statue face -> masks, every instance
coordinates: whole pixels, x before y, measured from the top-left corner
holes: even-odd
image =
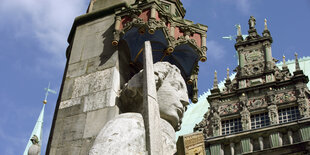
[[[177,131],[180,126],[182,117],[189,102],[186,85],[184,80],[179,70],[176,66],[172,65],[167,62],[159,62],[154,65],[154,70],[155,78],[156,82],[157,96],[161,118],[169,122]],[[139,72],[129,80],[121,94],[120,99],[120,110],[123,112],[137,112],[141,113],[143,110],[142,102],[143,104],[143,93],[142,86],[143,76],[142,72]]]
[[[180,126],[182,117],[187,105],[189,104],[189,102],[186,85],[181,75],[179,74],[174,74],[167,77],[166,77],[162,84],[159,88],[157,92],[157,96],[159,105],[161,118],[162,118],[168,121],[177,131]]]

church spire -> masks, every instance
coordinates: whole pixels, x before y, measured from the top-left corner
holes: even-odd
[[[47,102],[48,92],[56,94],[56,91],[50,89],[50,82],[47,89],[46,87],[45,90],[46,90],[45,97],[43,103],[44,103],[39,116],[36,123],[34,128],[28,141],[27,145],[23,154],[24,155],[28,155],[28,152],[33,143],[34,137],[39,146],[41,146],[42,142],[43,128],[42,130],[43,126],[44,114],[45,106]]]

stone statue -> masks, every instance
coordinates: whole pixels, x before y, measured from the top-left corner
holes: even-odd
[[[133,76],[124,87],[120,95],[120,100],[119,107],[122,114],[109,121],[101,130],[95,140],[89,153],[90,155],[109,154],[130,154],[134,155],[139,154],[147,154],[146,149],[144,121],[141,114],[143,109],[142,106],[143,96],[142,87],[143,75],[141,70],[140,72]],[[164,154],[171,155],[176,152],[175,131],[180,129],[181,120],[186,107],[189,103],[186,84],[181,75],[180,71],[177,67],[166,62],[159,62],[154,65],[154,70],[157,94],[157,100],[159,105],[161,120],[158,129],[161,130],[162,145],[164,152]]]
[[[30,147],[28,151],[28,155],[40,155],[41,147],[39,144],[39,140],[37,136],[36,135],[32,135],[34,136],[30,139],[32,143],[32,145]]]
[[[256,24],[256,19],[252,16],[250,16],[250,18],[248,22],[249,23],[249,27],[250,29],[254,29]]]
[[[276,124],[280,123],[279,122],[278,113],[277,106],[275,105],[271,105],[269,106],[268,107],[269,112],[268,115],[269,113],[270,123],[271,125]]]
[[[243,106],[243,109],[240,114],[241,114],[241,121],[243,130],[249,130],[251,129],[250,122],[251,118],[250,117],[250,112],[249,112],[247,107],[245,106]]]
[[[213,107],[211,114],[212,112],[213,116],[211,119],[213,131],[213,136],[217,136],[221,135],[221,119],[218,113],[219,113],[218,110],[218,109],[216,106],[214,109]]]

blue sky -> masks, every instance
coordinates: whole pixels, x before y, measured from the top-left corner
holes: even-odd
[[[0,105],[2,110],[0,114],[0,154],[7,155],[11,155],[22,154],[27,143],[29,137],[42,107],[42,101],[44,98],[44,89],[51,81],[51,88],[59,92],[61,82],[65,64],[65,52],[67,45],[66,39],[70,30],[75,17],[85,13],[88,5],[88,0],[43,0],[39,1],[35,0],[1,0],[0,11],[0,69],[1,73],[0,80]],[[212,87],[214,69],[218,72],[219,80],[223,79],[226,75],[226,68],[229,67],[232,71],[237,65],[237,60],[235,56],[234,41],[225,40],[221,38],[222,36],[235,35],[236,31],[234,27],[235,24],[241,24],[243,34],[247,32],[249,16],[253,15],[256,19],[256,27],[259,33],[263,32],[264,24],[264,18],[268,19],[268,27],[274,40],[272,47],[273,55],[276,59],[282,60],[283,53],[289,59],[293,59],[296,51],[300,57],[305,56],[310,56],[309,38],[310,36],[310,0],[300,0],[296,1],[290,0],[189,0],[182,0],[187,11],[186,18],[197,23],[201,23],[209,26],[208,32],[207,43],[208,48],[207,55],[208,60],[204,63],[200,63],[199,84],[199,94]],[[45,110],[43,144],[42,152],[44,153],[52,120],[54,109],[58,95],[50,95]]]

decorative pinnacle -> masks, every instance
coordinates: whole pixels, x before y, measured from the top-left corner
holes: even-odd
[[[241,29],[241,25],[239,24],[237,24],[237,36],[242,36]]]
[[[265,26],[264,30],[268,30],[267,25],[267,19],[265,17],[264,22],[264,28]]]
[[[218,84],[217,73],[215,69],[214,76],[214,80],[213,89],[218,89]]]
[[[297,70],[301,70],[300,69],[298,58],[298,55],[299,54],[295,53],[295,68],[296,72]]]
[[[285,68],[287,68],[285,57],[283,54],[283,62],[282,69]]]
[[[229,72],[229,68],[227,68],[227,79],[228,81],[230,79],[229,74],[230,76]]]

